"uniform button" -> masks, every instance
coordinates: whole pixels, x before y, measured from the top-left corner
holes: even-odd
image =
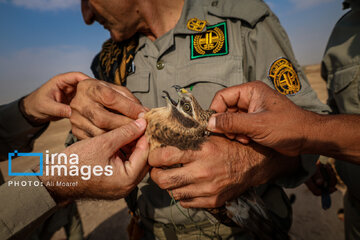
[[[163,69],[165,65],[163,61],[158,61],[156,65],[156,66],[158,70],[162,70]]]
[[[212,5],[210,6],[217,7],[218,3],[218,1],[214,1],[210,4]]]

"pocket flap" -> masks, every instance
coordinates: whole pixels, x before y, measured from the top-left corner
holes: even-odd
[[[126,87],[133,93],[148,93],[150,90],[150,73],[148,72],[139,72],[139,73],[132,75],[128,76],[126,81]]]
[[[328,80],[327,87],[335,93],[336,93],[342,90],[348,86],[356,77],[360,72],[359,73],[360,67],[358,66],[353,66],[347,68],[336,71],[334,74],[330,75]]]

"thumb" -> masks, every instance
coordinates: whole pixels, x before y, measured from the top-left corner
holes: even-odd
[[[69,73],[59,74],[53,78],[57,80],[58,85],[60,89],[64,88],[68,86],[76,86],[79,82],[84,80],[86,79],[90,79],[92,78],[83,73],[79,72],[67,72]]]
[[[100,136],[101,138],[98,140],[107,147],[104,150],[103,154],[106,154],[106,156],[111,156],[121,148],[126,145],[130,143],[140,137],[144,132],[147,124],[145,119],[141,118],[140,118],[135,121],[129,123],[111,131]]]
[[[140,176],[138,177],[142,179],[145,176],[149,169],[147,162],[149,151],[149,145],[147,140],[145,136],[141,137],[143,138],[140,138],[136,145],[136,147],[129,159],[129,161],[125,162],[126,171],[131,174],[128,175],[136,176]]]
[[[46,114],[49,116],[57,118],[69,118],[71,115],[71,107],[68,105],[51,100],[50,100],[51,102],[47,108],[46,109]]]
[[[257,129],[254,122],[254,114],[244,113],[219,113],[211,116],[207,128],[210,131],[218,133],[226,133],[248,135],[254,133]]]

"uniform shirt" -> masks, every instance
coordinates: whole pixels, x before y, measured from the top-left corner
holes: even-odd
[[[24,118],[19,109],[19,100],[0,106],[0,161],[7,160],[9,152],[16,150],[26,152],[30,152],[32,148],[33,142],[43,131],[47,128],[48,124],[36,127],[32,125]]]
[[[348,114],[360,114],[360,41],[359,37],[360,29],[360,1],[347,1],[350,5],[352,9],[337,22],[329,39],[325,52],[322,64],[322,76],[327,82],[328,94],[329,92],[328,105],[332,108],[333,113]],[[347,186],[351,194],[360,200],[360,166],[342,161],[336,161],[336,167],[340,176]]]
[[[260,80],[274,88],[273,84],[268,77],[268,73],[271,66],[277,59],[285,57],[294,65],[301,84],[301,90],[292,95],[287,95],[293,102],[307,110],[323,113],[329,112],[327,106],[320,102],[294,57],[288,38],[278,19],[262,1],[256,0],[239,0],[217,1],[204,0],[192,1],[187,0],[184,5],[181,16],[175,27],[154,42],[141,35],[134,60],[136,71],[127,77],[127,86],[145,106],[151,108],[165,106],[165,102],[161,96],[164,89],[174,94],[172,86],[176,84],[190,89],[204,109],[208,108],[216,92],[222,88],[256,80]],[[175,206],[169,206],[170,198],[167,191],[161,190],[147,175],[138,186],[139,190],[129,206],[136,204],[142,219],[164,223],[189,224],[190,220],[179,212]],[[302,160],[302,166],[293,177],[279,180],[277,184],[273,183],[259,187],[258,191],[271,211],[281,218],[287,219],[290,228],[290,221],[291,209],[286,196],[279,186],[294,187],[303,182],[314,170],[313,166],[318,156],[314,155],[303,155]],[[195,17],[200,20],[206,20],[209,29],[218,24],[226,23],[226,36],[222,38],[224,42],[227,41],[228,54],[210,54],[206,57],[191,58],[196,43],[192,42],[192,35],[200,33],[187,28],[188,21]],[[204,211],[192,209],[188,210],[182,209],[184,213],[188,212],[194,221],[203,221],[209,218]],[[217,34],[208,37],[204,36],[201,41],[209,43],[217,41],[221,38]],[[201,33],[207,32],[206,27]]]
[[[37,225],[48,218],[55,210],[56,204],[44,186],[31,186],[21,187],[8,186],[6,182],[0,186],[0,239],[7,239],[11,237],[22,239]],[[39,127],[32,127],[22,115],[18,107],[19,101],[0,106],[0,139],[1,143],[0,148],[0,160],[6,160],[8,153],[17,150],[26,152],[31,151],[33,140],[43,132],[47,125]],[[28,182],[40,181],[36,176],[19,176],[11,179],[20,183],[23,181]]]

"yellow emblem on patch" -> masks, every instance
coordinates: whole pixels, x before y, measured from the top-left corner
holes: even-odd
[[[214,56],[224,55],[228,54],[227,31],[226,22],[222,22],[215,25],[207,27],[207,31],[205,32],[194,35],[191,36],[191,59],[197,59],[195,58]]]
[[[300,91],[301,89],[301,84],[297,73],[293,66],[289,60],[285,58],[281,58],[277,60],[270,67],[268,76],[273,83],[277,91],[284,95],[294,94]]]
[[[204,27],[205,28],[207,21],[205,20],[198,20],[200,19],[193,17],[195,18],[191,18],[187,23],[187,27],[190,31],[191,30],[199,32],[203,31]]]

